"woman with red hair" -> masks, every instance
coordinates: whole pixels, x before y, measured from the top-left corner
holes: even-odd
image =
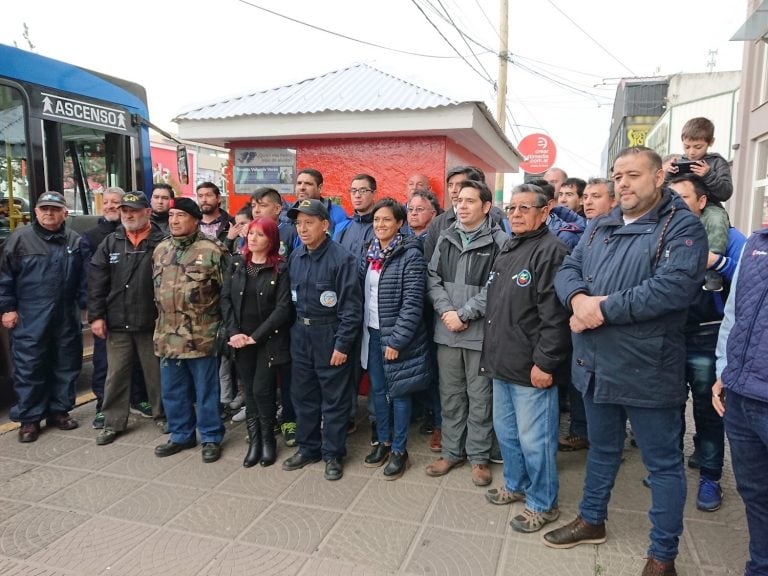
[[[252,467],[258,462],[263,466],[271,466],[276,460],[276,442],[274,434],[276,419],[276,366],[290,361],[289,328],[293,313],[291,301],[287,264],[279,255],[280,242],[277,224],[272,219],[258,218],[249,224],[245,245],[241,255],[234,255],[224,279],[221,302],[229,344],[235,351],[235,362],[245,389],[246,405],[246,420],[249,439],[249,446],[243,463],[244,467]]]

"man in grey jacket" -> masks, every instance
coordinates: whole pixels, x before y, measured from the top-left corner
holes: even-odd
[[[480,375],[479,367],[483,338],[483,320],[486,302],[486,283],[494,260],[508,236],[497,226],[491,224],[488,217],[492,204],[491,192],[483,182],[468,179],[462,183],[455,209],[457,221],[440,233],[428,266],[428,295],[435,309],[435,341],[437,346],[442,414],[442,457],[426,467],[428,476],[443,476],[453,468],[464,463],[464,451],[472,465],[472,479],[475,485],[484,486],[491,483],[492,477],[488,466],[493,435],[492,422],[492,389],[490,379]]]

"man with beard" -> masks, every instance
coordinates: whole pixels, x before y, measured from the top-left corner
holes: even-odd
[[[169,235],[168,221],[168,217],[171,201],[175,196],[173,189],[169,184],[161,183],[154,185],[150,201],[152,211],[151,218],[151,222],[159,227],[165,236]]]
[[[219,188],[213,182],[203,182],[196,187],[197,202],[202,213],[202,220],[199,225],[199,230],[206,236],[212,239],[217,239],[225,245],[228,230],[234,221],[233,217],[221,208],[221,193]]]
[[[104,427],[95,440],[98,445],[109,444],[126,429],[130,404],[131,375],[137,358],[141,367],[150,397],[154,417],[161,423],[160,378],[159,361],[153,351],[153,331],[156,314],[152,276],[152,252],[164,237],[160,228],[150,223],[151,208],[145,195],[139,191],[123,194],[120,209],[122,224],[100,244],[91,261],[89,273],[88,319],[94,336],[106,343],[109,367],[105,387],[104,413],[105,417]]]

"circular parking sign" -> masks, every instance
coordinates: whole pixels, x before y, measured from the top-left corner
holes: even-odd
[[[524,137],[519,143],[517,148],[525,160],[520,163],[520,168],[528,173],[535,174],[543,173],[554,165],[556,157],[556,147],[554,142],[548,135],[536,133]]]

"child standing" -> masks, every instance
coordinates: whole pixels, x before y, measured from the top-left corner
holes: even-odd
[[[720,256],[708,269],[705,276],[704,290],[721,291],[724,285],[719,270],[727,263],[725,258],[730,224],[728,215],[721,203],[726,201],[732,196],[733,188],[731,173],[728,163],[720,154],[707,152],[714,142],[714,125],[708,118],[698,117],[688,120],[683,127],[681,135],[684,153],[679,162],[671,164],[665,175],[665,184],[680,172],[681,161],[690,161],[690,172],[701,178],[707,190],[707,204],[701,215],[701,221],[705,228],[709,244],[710,251]]]

